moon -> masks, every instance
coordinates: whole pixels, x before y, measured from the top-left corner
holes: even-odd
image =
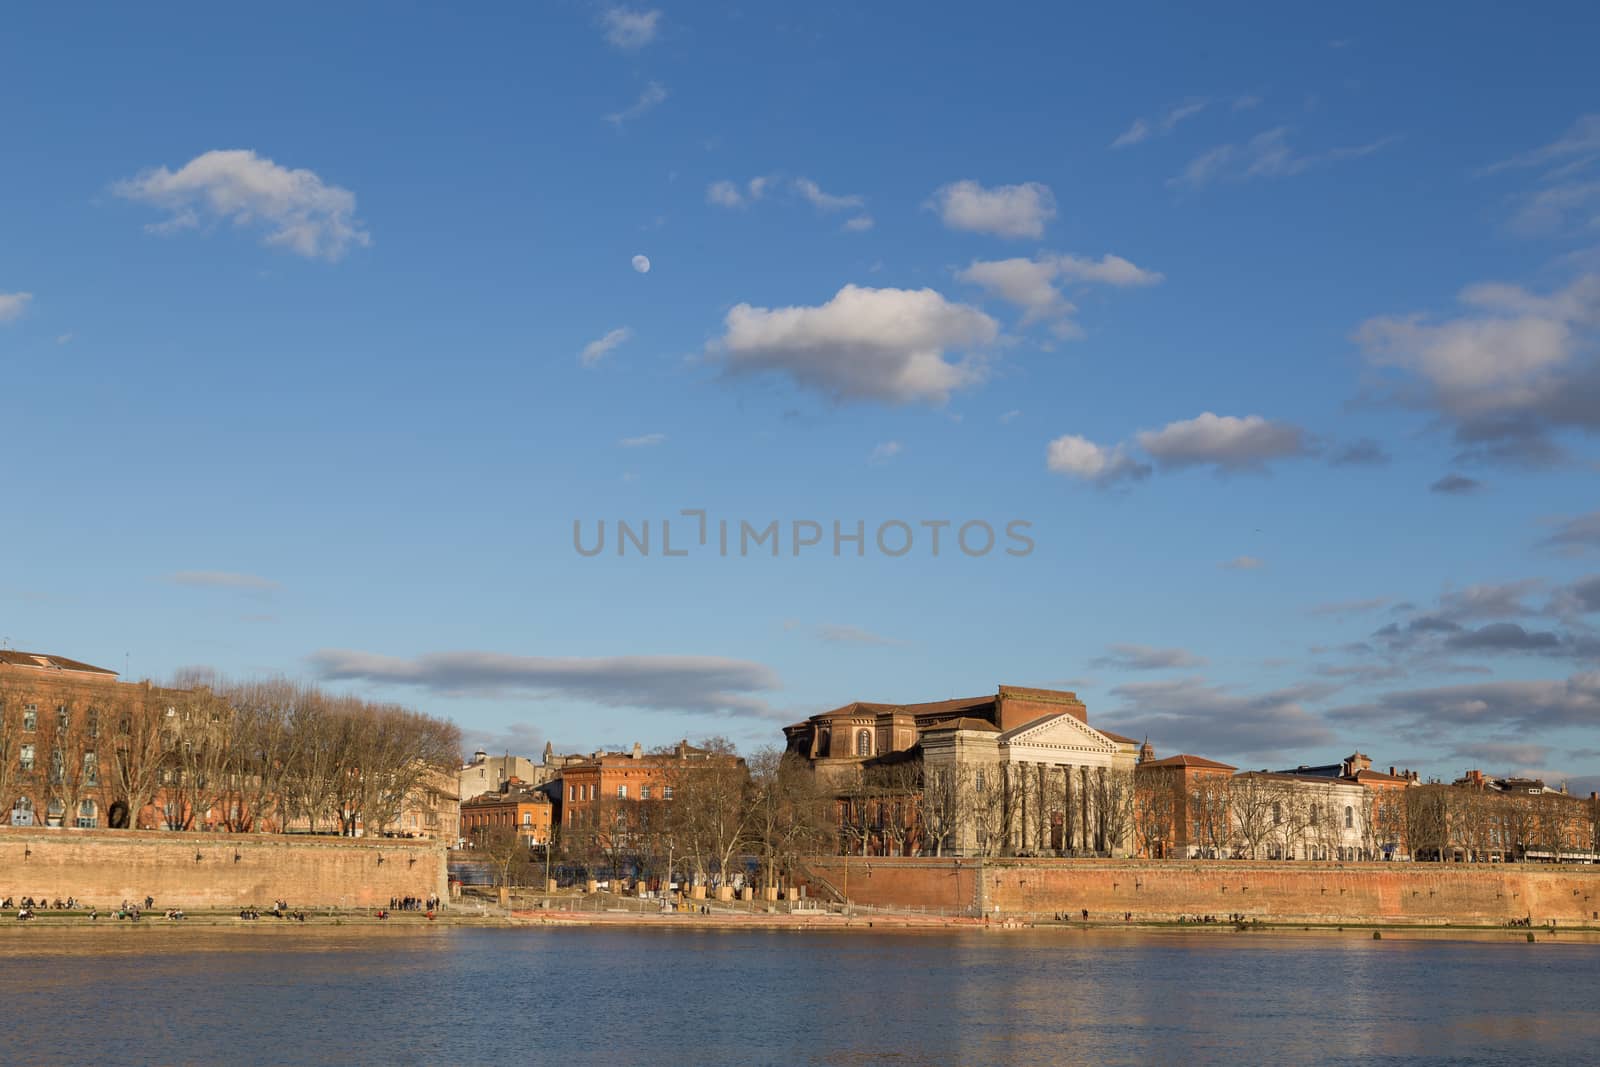
[[[633,256],[631,262],[633,269],[637,272],[642,274],[650,272],[651,267],[651,263],[648,257],[641,254]]]

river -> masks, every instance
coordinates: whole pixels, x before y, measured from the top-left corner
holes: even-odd
[[[612,929],[432,929],[390,932],[274,929],[249,931],[116,928],[91,932],[11,931],[0,944],[1,1063],[10,1064],[619,1064],[1364,1063],[1391,1056],[1422,1063],[1579,1063],[1600,1060],[1600,1014],[1594,1009],[1600,947],[1595,941],[1447,940],[1395,936],[1177,931],[1040,930],[935,932],[835,932]]]

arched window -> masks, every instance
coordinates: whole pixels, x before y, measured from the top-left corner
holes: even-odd
[[[1345,811],[1345,828],[1353,828],[1353,806],[1346,806]]]
[[[87,799],[80,802],[76,824],[80,828],[94,828],[97,820],[97,810],[95,802],[91,799]]]
[[[872,738],[871,731],[867,729],[860,729],[856,735],[856,756],[870,756],[872,752]]]

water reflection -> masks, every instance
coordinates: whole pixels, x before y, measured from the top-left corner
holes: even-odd
[[[166,930],[7,936],[0,964],[0,993],[13,1025],[0,1045],[0,1062],[319,1064],[361,1062],[483,1064],[510,1061],[585,1063],[681,1062],[866,1064],[1244,1062],[1336,1063],[1398,1056],[1421,1062],[1507,1062],[1513,1059],[1587,1060],[1600,1039],[1600,1021],[1589,1011],[1587,984],[1600,967],[1600,945],[1316,936],[1072,931],[857,934],[788,931],[496,930],[193,932]]]

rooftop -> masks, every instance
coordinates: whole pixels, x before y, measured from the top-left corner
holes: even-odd
[[[118,672],[59,656],[9,650],[0,650],[0,664],[38,669],[66,671],[95,674],[116,677]]]

